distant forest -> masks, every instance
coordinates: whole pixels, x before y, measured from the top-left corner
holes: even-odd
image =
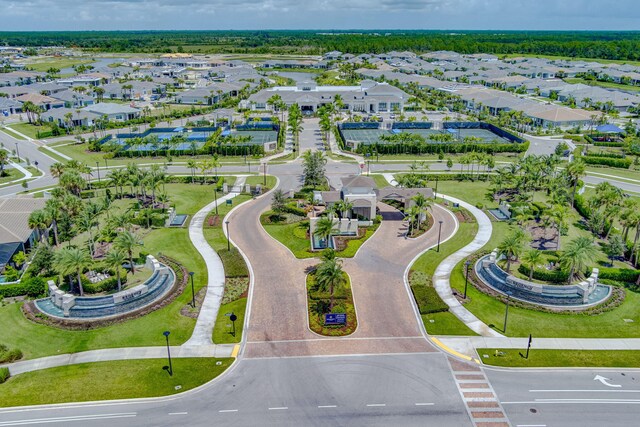
[[[449,50],[467,54],[474,53],[546,55],[617,60],[640,60],[640,32],[623,32],[583,31],[579,32],[509,31],[459,31],[455,32],[435,31],[391,31],[383,30],[362,32],[354,31],[334,31],[103,31],[81,32],[0,32],[0,45],[25,46],[59,46],[74,47],[97,52],[165,53],[172,52],[217,53],[287,54],[320,54],[334,50],[356,54],[407,50],[419,53],[428,51]]]

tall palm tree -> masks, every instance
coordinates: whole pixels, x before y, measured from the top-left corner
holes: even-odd
[[[75,271],[78,283],[78,287],[80,296],[84,295],[81,277],[82,271],[93,263],[91,257],[87,251],[76,247],[70,247],[68,248],[64,248],[59,251],[56,256],[55,263],[60,270],[57,271],[61,274],[68,274]]]
[[[592,263],[597,255],[598,251],[594,243],[593,239],[589,237],[581,236],[568,243],[560,260],[561,266],[569,271],[568,283],[570,284],[574,277],[579,275],[586,267],[587,263]]]
[[[29,228],[33,229],[37,229],[40,237],[40,242],[44,241],[46,236],[46,232],[50,224],[49,218],[44,210],[36,210],[31,213],[28,219],[28,224]]]
[[[426,212],[432,205],[432,201],[425,196],[421,193],[417,193],[412,199],[414,204],[420,211],[418,223],[420,226],[426,218]]]
[[[92,229],[97,224],[96,217],[86,208],[76,220],[77,224],[81,231],[87,232],[89,236],[89,241],[88,239],[89,247],[89,252],[92,258],[94,255],[94,241]]]
[[[506,270],[509,274],[512,261],[519,256],[522,251],[524,245],[519,233],[515,232],[506,237],[498,246],[499,254],[505,256],[507,260]]]
[[[540,263],[543,257],[541,250],[531,249],[523,254],[522,259],[523,263],[525,263],[530,269],[529,274],[529,278],[530,282],[533,278],[533,275],[536,265]]]
[[[195,170],[198,166],[198,165],[195,159],[189,159],[187,163],[187,167],[190,168],[191,172],[191,183],[194,183],[195,171]]]
[[[120,273],[120,269],[126,260],[126,255],[124,251],[116,249],[117,250],[111,250],[105,257],[104,261],[106,266],[115,270],[118,283],[118,291],[121,291],[122,287],[121,277]]]
[[[114,241],[115,247],[127,253],[128,255],[130,266],[130,270],[133,275],[135,272],[135,266],[133,260],[133,252],[136,246],[139,246],[140,244],[137,239],[137,236],[131,232],[127,230],[119,234]]]
[[[333,220],[329,218],[321,218],[316,222],[314,234],[327,242],[327,247],[329,247],[329,239],[335,228],[335,224]]]
[[[584,176],[586,168],[586,164],[581,160],[574,160],[573,162],[569,163],[566,169],[567,174],[569,178],[570,184],[572,188],[571,199],[571,207],[574,207],[575,197],[578,185],[580,178]]]
[[[336,259],[328,260],[319,265],[315,274],[316,283],[319,289],[323,291],[328,291],[330,295],[329,313],[333,310],[334,302],[334,296],[336,288],[339,288],[347,282],[340,262],[337,258]]]

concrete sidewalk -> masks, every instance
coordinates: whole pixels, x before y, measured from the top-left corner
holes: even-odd
[[[608,338],[539,338],[533,337],[531,349],[538,349],[575,350],[640,350],[640,338],[628,338],[624,339]],[[501,337],[491,337],[476,336],[472,337],[437,337],[440,342],[451,349],[474,358],[478,357],[475,350],[479,348],[500,349],[521,349],[526,350],[528,341],[528,337],[523,338]]]
[[[490,219],[479,209],[461,200],[440,194],[441,197],[451,202],[460,204],[460,206],[466,209],[475,217],[478,224],[478,231],[474,239],[471,243],[449,256],[439,264],[434,273],[433,280],[433,284],[439,295],[448,306],[450,311],[468,327],[475,332],[482,336],[495,337],[502,337],[502,335],[490,328],[464,307],[457,299],[452,292],[450,281],[451,274],[456,265],[463,260],[476,252],[486,244],[490,239],[492,234],[492,225]]]
[[[217,205],[235,197],[241,193],[232,192],[216,200],[199,210],[192,218],[189,227],[189,237],[195,248],[202,256],[206,264],[208,281],[206,294],[191,337],[183,346],[205,346],[213,344],[212,335],[225,287],[225,274],[222,262],[215,250],[210,246],[205,237],[203,227],[206,217]],[[233,187],[241,190],[246,180],[246,176],[238,176]]]
[[[1,367],[8,367],[12,376],[27,372],[76,364],[120,360],[149,359],[161,359],[167,357],[167,349],[164,345],[159,347],[146,347],[118,348],[94,350],[78,353],[66,354],[15,362]],[[234,357],[236,344],[227,345],[183,346],[170,347],[172,358]]]

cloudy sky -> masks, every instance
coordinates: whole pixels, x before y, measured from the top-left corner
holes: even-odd
[[[517,30],[521,29],[612,30],[640,30],[640,0],[617,0],[613,1],[593,0],[0,0],[0,30],[62,30],[193,29],[396,29],[494,29]]]

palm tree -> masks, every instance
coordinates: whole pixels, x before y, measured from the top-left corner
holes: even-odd
[[[432,207],[432,201],[425,196],[421,193],[417,193],[412,199],[415,205],[420,211],[418,222],[420,226],[425,219],[426,219],[426,215],[424,215],[428,209]]]
[[[195,169],[199,166],[198,165],[195,159],[189,159],[187,163],[187,167],[190,168],[191,172],[191,183],[195,183],[194,182]]]
[[[118,283],[118,291],[121,291],[122,287],[120,272],[120,267],[121,269],[123,263],[125,262],[126,258],[125,252],[121,250],[111,250],[106,256],[104,260],[106,266],[115,270]]]
[[[44,240],[46,235],[46,231],[49,227],[50,223],[48,216],[44,210],[36,210],[31,213],[28,219],[28,226],[32,229],[37,229],[40,236],[40,241]]]
[[[333,310],[335,290],[346,284],[346,279],[340,261],[336,259],[328,260],[319,265],[315,274],[316,284],[321,291],[328,291],[330,295],[329,313]]]
[[[84,295],[81,277],[83,270],[92,264],[92,258],[86,250],[74,247],[62,248],[56,255],[55,262],[59,273],[64,275],[72,272],[76,273],[78,283],[78,287],[80,296]]]
[[[521,230],[520,228],[513,233],[507,236],[498,246],[499,254],[505,256],[507,260],[506,270],[508,274],[509,273],[512,261],[518,257],[522,250],[524,245],[523,239],[520,234]]]
[[[334,221],[328,218],[321,218],[316,222],[314,234],[327,242],[327,247],[329,247],[329,241],[330,237],[334,230],[335,226]]]
[[[422,212],[417,206],[412,206],[407,209],[405,213],[408,220],[409,224],[408,236],[412,236],[415,226],[416,223],[419,222],[419,219]]]
[[[527,264],[530,270],[529,273],[529,280],[532,281],[533,277],[534,270],[537,264],[541,262],[543,253],[540,250],[532,249],[523,254],[522,259],[523,263]]]
[[[566,171],[569,178],[572,189],[571,198],[571,207],[574,207],[575,196],[579,180],[585,173],[586,168],[586,164],[581,160],[575,160],[567,165]]]
[[[140,244],[137,239],[137,236],[130,231],[126,230],[118,235],[114,241],[115,247],[120,250],[125,251],[128,255],[130,266],[130,270],[133,275],[135,272],[135,266],[133,260],[133,254],[134,248]]]
[[[97,224],[96,217],[86,208],[81,215],[77,219],[77,224],[81,231],[87,232],[89,236],[89,251],[92,258],[94,255],[94,241],[93,237],[92,228]]]
[[[561,266],[569,271],[568,283],[570,284],[574,277],[578,275],[586,268],[586,264],[591,263],[597,255],[598,251],[594,244],[593,238],[582,236],[568,243],[562,256],[560,259]]]

